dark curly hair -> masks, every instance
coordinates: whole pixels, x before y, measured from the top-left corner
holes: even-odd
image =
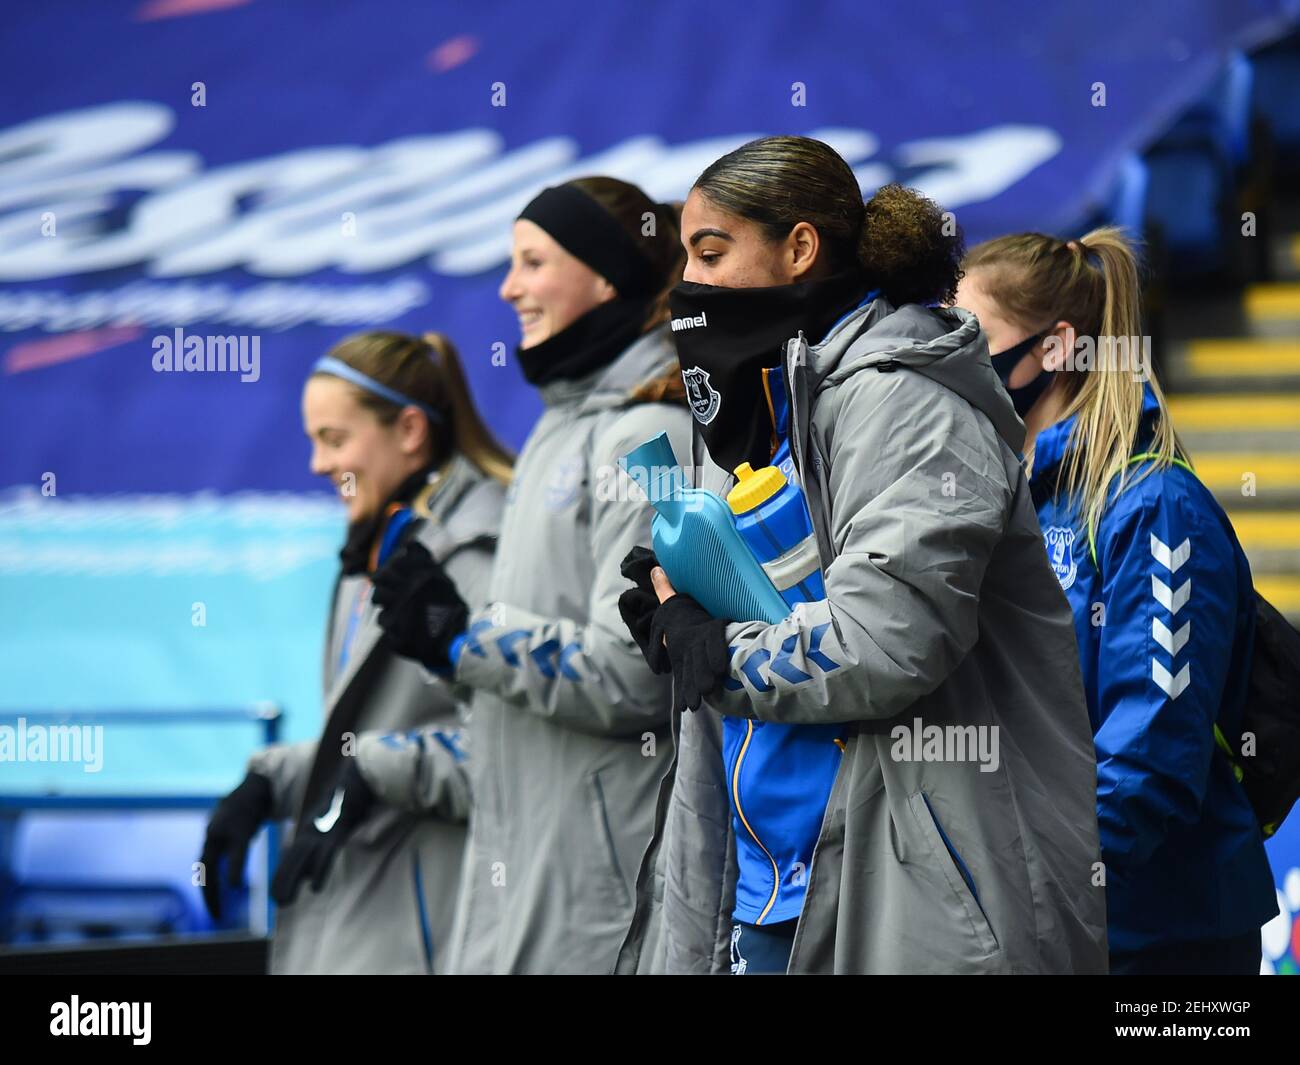
[[[888,299],[896,306],[906,303],[951,303],[962,275],[961,263],[964,255],[964,239],[960,226],[934,202],[913,189],[892,183],[882,187],[865,203],[865,217],[858,255],[866,272],[885,292]]]
[[[916,190],[893,184],[882,187],[864,205],[857,179],[844,159],[825,143],[806,137],[774,136],[753,140],[713,162],[693,185],[717,207],[758,224],[769,240],[782,241],[800,220],[816,228],[828,251],[830,268],[837,273],[855,266],[861,268],[872,286],[880,288],[893,305],[950,303],[960,279],[965,240],[954,218]]]

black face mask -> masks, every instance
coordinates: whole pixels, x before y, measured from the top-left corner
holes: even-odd
[[[679,283],[671,292],[672,330],[690,406],[712,459],[728,471],[747,461],[756,469],[769,464],[772,456],[773,426],[760,371],[778,364],[784,344],[802,330],[809,343],[819,343],[836,320],[859,303],[870,285],[856,270],[816,281],[761,288],[726,288],[688,282]]]
[[[639,337],[649,313],[650,300],[617,298],[599,305],[577,319],[564,329],[530,348],[516,348],[516,354],[526,380],[537,388],[557,380],[579,379],[609,364]]]
[[[1044,332],[1030,337],[1003,351],[989,354],[992,364],[1012,401],[1017,414],[1023,420],[1029,411],[1050,385],[1053,379],[1051,371],[1044,369],[1028,384],[1013,388],[1008,382],[1014,370],[1023,359],[1048,333]]]

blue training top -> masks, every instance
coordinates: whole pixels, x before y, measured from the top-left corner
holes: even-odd
[[[1110,950],[1127,952],[1175,942],[1230,938],[1256,930],[1276,913],[1276,893],[1255,813],[1213,737],[1216,722],[1225,735],[1239,735],[1254,633],[1255,601],[1249,565],[1223,509],[1193,473],[1179,465],[1152,472],[1109,501],[1092,536],[1095,555],[1075,504],[1056,490],[1073,420],[1050,425],[1037,437],[1031,487],[1050,562],[1072,607],[1098,764],[1098,816],[1105,869]],[[1144,454],[1160,407],[1148,386],[1135,457]],[[1130,476],[1143,472],[1140,458],[1126,469]]]

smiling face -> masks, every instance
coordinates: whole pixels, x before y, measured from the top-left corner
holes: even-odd
[[[688,259],[682,280],[726,288],[770,287],[820,278],[830,272],[826,264],[820,261],[821,241],[815,227],[805,222],[798,222],[784,239],[771,242],[758,224],[718,207],[698,190],[693,188],[683,206],[681,232]]]
[[[544,230],[533,222],[520,219],[514,223],[510,269],[499,290],[499,297],[513,306],[519,318],[522,348],[526,349],[541,343],[560,332],[595,307],[616,297],[616,290],[609,282],[567,251]]]
[[[386,425],[358,402],[356,387],[328,374],[309,377],[302,398],[303,428],[312,444],[311,473],[329,478],[346,505],[350,524],[373,516],[399,485],[426,462],[430,444],[426,418],[416,407],[406,407],[392,425]]]

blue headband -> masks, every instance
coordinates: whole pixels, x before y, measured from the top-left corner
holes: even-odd
[[[381,397],[401,407],[414,406],[421,410],[432,423],[441,423],[444,417],[436,410],[378,382],[336,358],[329,356],[323,356],[313,366],[313,373],[319,372],[329,374],[348,381],[364,390]]]

